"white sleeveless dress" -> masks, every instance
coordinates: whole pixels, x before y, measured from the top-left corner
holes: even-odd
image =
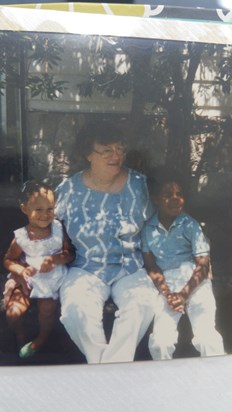
[[[30,295],[31,298],[49,298],[58,299],[58,291],[67,273],[67,269],[66,265],[57,265],[52,271],[45,273],[39,272],[41,264],[45,257],[57,254],[62,251],[63,239],[63,229],[61,224],[58,220],[54,220],[51,227],[51,235],[47,238],[39,240],[30,240],[25,226],[14,231],[16,241],[23,251],[25,255],[24,259],[27,264],[37,269],[37,273],[33,276],[28,278],[28,284],[32,289]]]

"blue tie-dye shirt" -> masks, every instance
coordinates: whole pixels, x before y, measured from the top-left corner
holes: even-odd
[[[83,172],[79,172],[72,177],[67,179],[59,185],[56,191],[57,198],[56,209],[56,214],[58,218],[64,222],[68,234],[72,242],[76,249],[76,257],[72,265],[83,269],[101,278],[105,283],[110,284],[118,277],[133,273],[143,266],[143,261],[141,251],[141,230],[145,221],[151,216],[152,208],[149,199],[145,176],[128,168],[128,177],[127,182],[121,191],[116,193],[109,193],[96,191],[87,187],[83,181]]]
[[[201,256],[205,256],[209,255],[210,250],[208,241],[206,239],[198,222],[186,213],[180,213],[167,231],[159,221],[157,213],[145,224],[142,233],[142,246],[143,252],[152,252],[156,259],[157,265],[163,270],[174,269],[179,267],[183,262],[194,262],[194,257]]]

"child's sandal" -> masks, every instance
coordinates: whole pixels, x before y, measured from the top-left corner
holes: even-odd
[[[22,347],[19,352],[19,357],[22,358],[28,358],[33,356],[38,350],[39,349],[35,349],[31,348],[32,341],[30,342],[29,342]]]

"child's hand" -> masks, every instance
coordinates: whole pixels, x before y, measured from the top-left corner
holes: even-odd
[[[27,277],[31,277],[34,276],[37,271],[34,267],[30,266],[28,266],[24,268],[21,273],[20,276],[25,277],[23,276]]]
[[[40,268],[39,272],[43,272],[45,273],[49,272],[56,267],[56,264],[54,262],[53,256],[49,256],[45,258],[42,263]]]
[[[168,304],[171,309],[180,313],[184,313],[185,311],[185,304],[186,302],[183,296],[179,293],[170,293],[167,297]]]
[[[15,278],[17,282],[22,289],[22,290],[25,295],[25,296],[29,296],[31,291],[31,287],[29,285],[27,280],[29,276],[30,277],[31,277],[35,275],[37,271],[36,268],[35,268],[31,266],[28,266],[24,268],[20,274],[20,275],[15,276]]]

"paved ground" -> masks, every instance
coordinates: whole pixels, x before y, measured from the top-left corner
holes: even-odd
[[[29,360],[21,360],[18,356],[18,351],[13,334],[8,329],[4,312],[0,312],[0,365],[34,365],[69,364],[80,364],[86,362],[84,357],[70,339],[63,327],[60,323],[58,319],[53,332],[49,338],[44,348]],[[216,285],[215,291],[218,309],[217,314],[217,327],[222,334],[224,340],[225,348],[228,353],[232,353],[232,327],[231,323],[232,307],[232,286],[223,282]],[[5,271],[1,264],[3,255],[11,239],[13,230],[21,226],[25,223],[24,218],[18,210],[8,208],[3,210],[2,209],[0,227],[0,268],[2,275],[0,278],[0,297],[2,292],[5,279]],[[175,357],[183,357],[200,356],[191,344],[191,329],[187,318],[184,316],[180,323],[180,336],[178,345],[175,353]],[[37,333],[38,329],[36,305],[33,305],[25,316],[25,327],[28,331],[28,341],[32,339]],[[147,346],[148,332],[137,349],[135,360],[151,360]],[[104,322],[107,339],[109,338],[113,321],[113,314],[112,307],[107,306],[108,310],[105,310]]]

